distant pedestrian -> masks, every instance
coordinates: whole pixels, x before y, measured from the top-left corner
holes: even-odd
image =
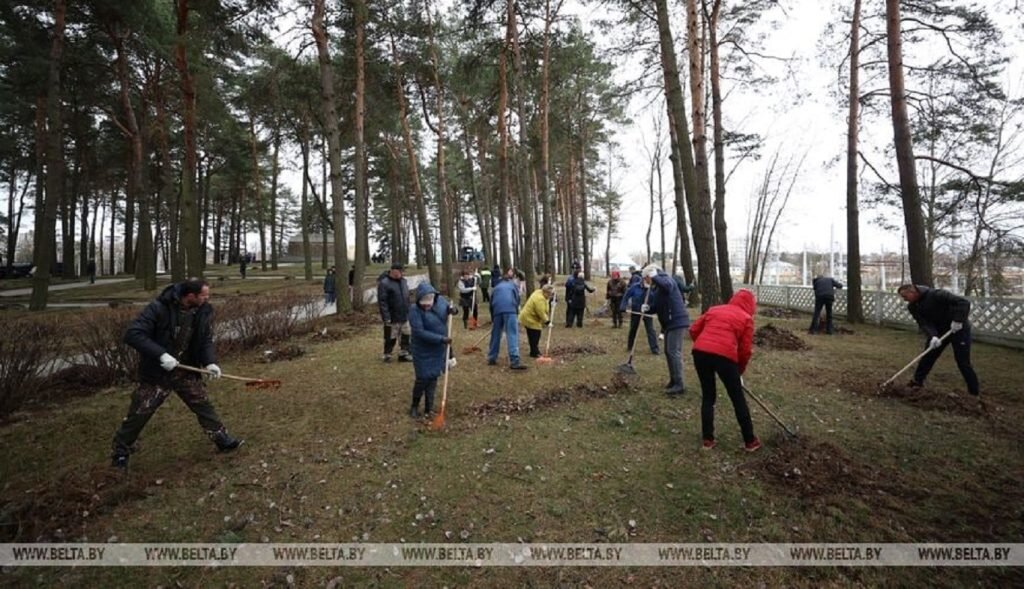
[[[390,362],[396,341],[398,341],[400,350],[398,357],[398,362],[407,362],[412,361],[413,357],[410,353],[410,327],[408,323],[409,299],[408,283],[403,276],[404,266],[399,263],[393,263],[388,271],[381,274],[378,280],[378,288],[377,293],[379,309],[384,328],[384,352],[382,358],[383,362]]]
[[[504,276],[499,265],[495,263],[491,269],[491,288],[494,288],[500,281],[504,279]]]
[[[573,277],[567,282],[566,293],[566,319],[565,328],[571,328],[574,322],[577,328],[583,328],[583,318],[586,307],[586,294],[595,292],[596,289],[585,283],[583,275],[581,271],[577,271]]]
[[[618,271],[613,271],[606,287],[606,297],[613,321],[612,328],[621,328],[622,324],[622,314],[621,303],[626,291],[627,286],[625,282]]]
[[[529,357],[536,358],[541,356],[539,344],[543,328],[550,324],[549,303],[554,294],[554,285],[546,284],[533,292],[518,315],[519,322],[526,328],[530,349]]]
[[[675,280],[652,263],[643,270],[644,281],[652,286],[650,303],[641,307],[643,313],[654,312],[658,317],[660,325],[665,337],[665,353],[670,379],[665,392],[670,396],[681,396],[685,391],[683,377],[682,354],[684,328],[689,327],[689,318],[683,297]]]
[[[926,336],[925,346],[930,352],[924,356],[918,364],[911,382],[910,387],[921,387],[939,357],[948,344],[952,343],[956,363],[971,395],[979,395],[980,387],[977,375],[971,364],[970,355],[972,342],[971,325],[968,318],[971,308],[970,300],[942,289],[936,289],[921,285],[906,284],[899,287],[898,292],[908,304],[908,310]],[[943,340],[942,336],[948,332],[952,332],[948,339]]]
[[[87,273],[91,284],[95,283],[97,268],[96,263],[94,259],[90,259],[87,264]]]
[[[232,451],[244,442],[229,435],[209,399],[204,382],[199,374],[178,369],[179,359],[187,365],[203,367],[215,378],[220,378],[221,370],[216,362],[211,319],[214,311],[208,302],[210,289],[206,281],[194,279],[167,286],[156,299],[149,304],[130,325],[124,335],[124,342],[139,352],[138,385],[132,394],[130,407],[113,440],[112,466],[125,470],[136,441],[142,430],[167,397],[174,392],[196,416],[202,429],[220,451]]]
[[[756,308],[755,297],[751,291],[743,289],[736,292],[727,304],[712,306],[689,329],[693,345],[692,356],[702,391],[701,423],[702,427],[703,448],[709,450],[715,447],[714,412],[716,401],[716,374],[725,386],[741,429],[745,450],[752,452],[761,448],[761,443],[755,435],[749,409],[744,395],[742,377],[751,357],[753,336],[753,315]]]
[[[489,292],[492,274],[488,268],[484,267],[480,272],[480,288],[483,302],[490,302]]]
[[[519,287],[511,280],[502,280],[495,285],[491,294],[490,304],[492,328],[487,360],[488,365],[496,365],[502,336],[504,334],[508,351],[510,366],[513,370],[525,370],[526,366],[520,362],[517,318],[520,304]]]
[[[325,305],[329,305],[336,302],[336,270],[333,266],[328,269],[324,279],[323,286]]]
[[[826,334],[833,334],[833,305],[835,297],[835,289],[843,289],[843,285],[829,276],[818,275],[812,282],[815,298],[812,320],[809,330],[809,334],[815,334],[819,331],[821,310],[824,307],[826,314]]]
[[[355,268],[354,264],[350,269],[348,273],[348,282],[349,296],[349,300],[352,301],[354,297],[354,290]]]
[[[240,274],[242,279],[245,279],[247,270],[248,262],[248,254],[242,256],[239,262],[239,268]]]
[[[443,296],[427,282],[422,282],[416,290],[416,301],[409,310],[415,379],[412,394],[412,403],[409,413],[410,417],[420,417],[419,408],[420,398],[424,399],[423,417],[432,415],[437,379],[454,364],[454,359],[449,359],[445,353],[452,341],[447,328],[448,315],[458,315],[458,310]]]
[[[639,326],[642,319],[649,348],[652,354],[656,355],[660,354],[659,340],[654,326],[652,317],[643,313],[641,309],[644,303],[649,301],[649,285],[641,279],[640,272],[636,272],[636,282],[632,281],[620,305],[620,310],[629,312],[630,320],[630,326],[627,339],[627,349],[632,351]]]

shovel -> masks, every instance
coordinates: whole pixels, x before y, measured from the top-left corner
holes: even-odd
[[[743,392],[751,398],[764,410],[772,417],[779,426],[781,426],[785,433],[793,438],[798,438],[798,434],[787,426],[764,402],[748,389],[745,385],[741,385]]]
[[[893,382],[901,375],[917,363],[927,354],[932,351],[932,348],[928,347],[905,366],[890,378],[879,386],[879,391],[883,390]],[[939,338],[941,343],[943,341],[953,333],[952,330],[948,331]]]

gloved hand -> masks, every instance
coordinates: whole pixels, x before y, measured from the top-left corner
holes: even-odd
[[[160,356],[159,360],[161,367],[166,371],[173,371],[177,367],[179,363],[176,358],[168,353],[165,353]]]
[[[458,315],[459,311],[458,308],[452,305],[449,305],[448,310],[448,314],[454,316]]]
[[[963,329],[963,322],[953,321],[950,326],[950,331],[954,333],[955,333]]]
[[[448,345],[450,345],[452,342],[452,338],[450,337],[445,337],[442,339],[442,343]]]
[[[650,309],[650,305],[645,303],[641,305],[641,312],[645,314],[649,313]]]
[[[447,363],[448,368],[454,368],[457,364],[457,359],[453,357],[448,360]]]
[[[545,320],[544,326],[550,326],[551,322],[550,320],[546,321]]]
[[[210,363],[204,368],[213,374],[209,375],[211,379],[218,379],[222,377],[222,372],[220,368],[217,364]]]
[[[933,350],[941,347],[942,343],[941,339],[938,337],[932,337],[929,342],[928,347],[929,350]]]

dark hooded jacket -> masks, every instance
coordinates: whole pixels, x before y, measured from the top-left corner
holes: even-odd
[[[378,303],[382,320],[386,323],[403,323],[408,321],[409,297],[408,283],[404,277],[397,280],[391,278],[388,272],[384,272],[378,279]]]
[[[176,357],[183,364],[200,367],[216,363],[211,324],[213,308],[206,302],[190,315],[194,323],[190,326],[180,326],[179,321],[183,284],[168,285],[155,300],[149,304],[129,326],[123,338],[124,342],[138,351],[140,356],[138,375],[140,382],[155,383],[167,376],[168,372],[161,368],[159,359],[162,354],[168,353]],[[175,350],[174,339],[180,327],[191,328],[190,336],[183,352]]]
[[[843,285],[830,276],[819,276],[813,279],[812,284],[814,290],[815,296],[820,298],[834,300],[835,292],[834,294],[835,289],[842,289]]]
[[[649,303],[651,310],[657,315],[663,331],[668,331],[688,327],[690,323],[683,296],[675,279],[662,271],[652,277],[652,290]]]
[[[689,332],[694,342],[693,350],[727,358],[737,363],[740,374],[744,373],[751,356],[753,335],[753,315],[756,308],[756,301],[752,292],[744,288],[735,293],[727,304],[710,307],[690,328]]]
[[[921,285],[916,285],[921,297],[917,301],[908,304],[908,310],[923,331],[933,337],[938,337],[950,330],[951,323],[955,321],[966,324],[971,307],[970,300],[942,289],[935,289]]]
[[[409,320],[411,331],[411,349],[416,379],[430,379],[439,377],[445,371],[447,364],[445,353],[447,346],[442,340],[448,335],[447,324],[450,302],[427,282],[422,282],[416,290],[416,302],[409,306]],[[425,310],[419,306],[419,301],[428,294],[435,294],[434,303],[430,310]]]

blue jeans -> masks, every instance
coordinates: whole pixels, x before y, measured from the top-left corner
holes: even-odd
[[[493,362],[497,360],[500,347],[501,337],[502,333],[505,333],[509,357],[511,365],[517,365],[520,363],[518,334],[518,322],[516,313],[506,313],[497,315],[492,318],[492,327],[489,350],[488,351],[488,361]]]
[[[676,328],[665,333],[665,353],[671,382],[683,386],[683,381],[682,352],[683,344],[683,336],[686,331],[686,328]]]

